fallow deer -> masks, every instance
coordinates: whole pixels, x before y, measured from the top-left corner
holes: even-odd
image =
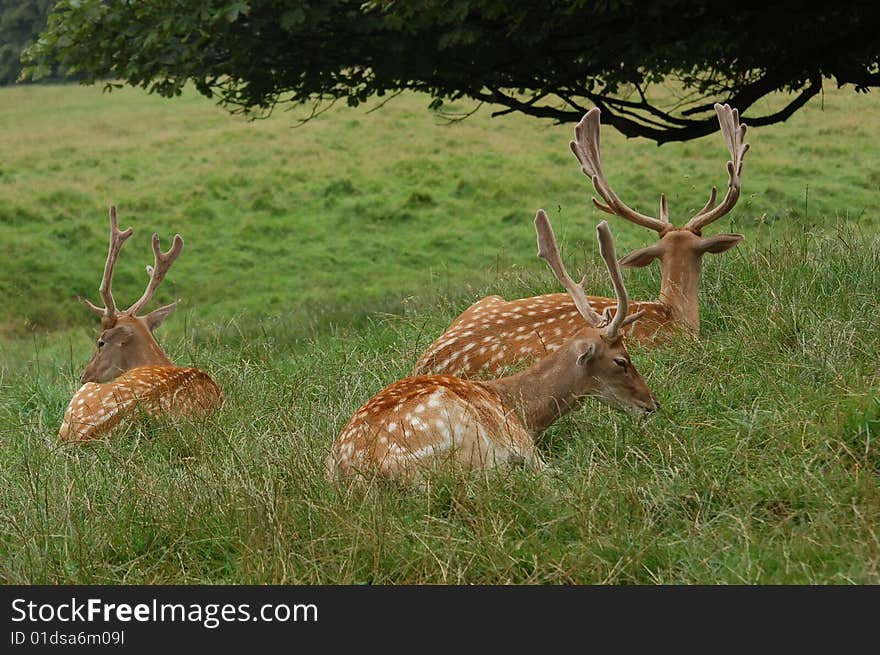
[[[381,391],[357,411],[336,440],[326,463],[329,478],[354,477],[361,480],[375,473],[387,477],[410,480],[423,470],[444,461],[453,461],[464,468],[485,468],[509,464],[521,464],[540,469],[543,463],[534,443],[534,437],[590,395],[609,405],[639,414],[653,412],[660,406],[630,360],[624,343],[623,328],[638,319],[641,313],[627,315],[627,297],[608,224],[603,220],[597,228],[601,254],[607,266],[617,297],[617,313],[610,319],[597,313],[580,285],[573,282],[564,269],[548,217],[541,209],[535,218],[539,253],[568,291],[581,318],[581,329],[570,337],[564,345],[523,372],[491,381],[474,381],[448,375],[429,375],[404,378]]]
[[[110,247],[99,292],[105,307],[98,307],[82,297],[80,301],[101,318],[102,329],[97,341],[97,349],[81,376],[82,385],[69,403],[59,433],[60,439],[68,441],[84,441],[106,433],[135,411],[141,410],[151,415],[183,415],[207,412],[220,406],[222,399],[219,387],[208,375],[196,368],[175,366],[151,334],[177,306],[177,302],[160,307],[145,315],[138,314],[149,302],[183,247],[183,239],[177,234],[169,251],[161,252],[158,235],[152,234],[154,265],[146,267],[150,279],[141,298],[125,311],[117,310],[112,291],[112,280],[117,258],[123,244],[133,233],[132,229],[119,230],[116,209],[110,206]]]
[[[592,200],[599,209],[658,232],[659,240],[656,244],[629,253],[619,263],[625,267],[642,267],[657,259],[661,268],[661,286],[658,301],[632,302],[632,311],[644,312],[644,317],[630,329],[629,338],[647,345],[656,345],[683,329],[699,334],[698,286],[704,254],[724,252],[740,243],[744,236],[737,234],[719,234],[703,238],[701,230],[733,209],[740,195],[743,158],[750,145],[743,142],[747,126],[739,122],[738,111],[716,103],[715,108],[723,136],[731,157],[727,164],[729,189],[720,204],[715,205],[717,189],[713,186],[707,204],[681,228],[671,224],[665,193],[660,198],[659,219],[639,213],[624,204],[609,185],[602,170],[599,143],[600,109],[589,110],[575,129],[576,140],[569,145],[597,193],[606,203]],[[568,295],[558,293],[507,301],[497,295],[481,299],[463,312],[421,356],[415,368],[415,374],[442,373],[464,376],[493,375],[501,368],[542,356],[560,346],[581,327],[579,313]],[[590,296],[590,301],[599,312],[613,312],[613,299]]]

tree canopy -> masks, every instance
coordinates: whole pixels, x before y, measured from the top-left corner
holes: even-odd
[[[20,56],[25,47],[31,43],[46,26],[47,17],[55,0],[0,0],[0,86],[14,83],[19,76],[21,69]]]
[[[464,98],[495,105],[497,113],[517,112],[562,122],[577,121],[593,105],[603,108],[603,120],[627,136],[645,136],[659,143],[696,138],[717,129],[712,103],[724,101],[739,109],[751,126],[782,122],[818,93],[826,79],[864,91],[880,84],[880,24],[872,3],[739,2],[719,3],[684,0],[629,0],[513,2],[502,0],[204,0],[60,0],[39,40],[25,52],[26,75],[36,79],[54,69],[84,75],[89,82],[112,78],[167,96],[179,94],[187,82],[231,109],[261,116],[280,103],[305,103],[317,108],[340,99],[354,106],[368,99],[410,89],[430,93],[434,109]],[[758,101],[777,91],[789,92],[786,105],[774,112]]]

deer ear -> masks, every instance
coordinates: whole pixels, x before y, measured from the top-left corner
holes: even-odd
[[[593,359],[596,353],[597,347],[595,343],[591,343],[586,347],[585,351],[580,354],[577,359],[577,363],[579,366],[583,366]]]
[[[722,253],[738,245],[745,237],[739,234],[719,234],[702,239],[699,246],[700,253],[710,253],[717,254]]]
[[[619,260],[619,264],[624,267],[634,268],[638,268],[646,266],[661,255],[661,248],[656,245],[634,250]]]
[[[151,332],[160,325],[166,319],[168,315],[175,310],[179,301],[175,301],[175,302],[157,309],[143,317],[146,322]]]

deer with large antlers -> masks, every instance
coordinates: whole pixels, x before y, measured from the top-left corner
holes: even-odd
[[[128,310],[118,311],[112,292],[112,281],[117,258],[124,242],[132,235],[133,229],[119,230],[116,207],[110,206],[110,246],[99,291],[105,307],[97,306],[85,299],[81,299],[89,309],[101,318],[102,330],[97,341],[97,349],[81,376],[82,385],[69,403],[59,433],[61,440],[82,441],[104,434],[139,409],[151,415],[185,415],[207,412],[220,406],[222,399],[219,388],[211,378],[199,369],[175,366],[151,334],[177,306],[177,301],[140,316],[141,310],[148,304],[170,268],[183,249],[183,239],[177,234],[168,252],[161,252],[158,235],[152,234],[154,265],[146,267],[150,278],[143,294]]]
[[[596,311],[581,285],[574,283],[565,271],[548,218],[542,209],[535,218],[539,254],[566,288],[580,316],[580,328],[562,347],[521,373],[486,382],[472,381],[448,375],[428,375],[405,378],[385,388],[360,408],[339,435],[326,463],[330,478],[378,475],[409,480],[425,469],[450,460],[465,468],[485,468],[516,463],[538,468],[543,464],[534,444],[534,437],[589,396],[637,415],[655,411],[660,406],[633,365],[624,344],[623,328],[640,317],[640,313],[627,315],[628,299],[616,257],[612,236],[605,220],[597,228],[601,254],[605,261],[617,296],[617,312],[610,320]]]
[[[658,232],[659,239],[656,244],[631,252],[619,261],[623,267],[644,267],[657,258],[661,268],[661,287],[658,301],[631,302],[632,311],[643,312],[643,318],[630,328],[629,339],[653,346],[684,329],[698,335],[700,323],[698,292],[703,254],[721,253],[739,244],[744,236],[737,234],[719,234],[703,238],[701,230],[733,209],[741,193],[743,158],[750,146],[743,141],[747,126],[739,122],[738,110],[716,103],[715,108],[723,137],[731,157],[727,164],[728,188],[725,197],[716,205],[717,191],[713,186],[707,204],[681,228],[671,224],[665,193],[660,196],[659,219],[639,213],[623,203],[607,181],[602,168],[599,143],[600,109],[589,110],[575,129],[576,140],[569,145],[597,193],[604,201],[592,200],[599,209]],[[508,301],[499,296],[486,297],[473,304],[454,321],[420,358],[415,368],[416,374],[445,373],[465,376],[492,375],[502,368],[544,355],[558,348],[580,328],[579,312],[569,295],[556,293]],[[614,300],[609,298],[591,297],[589,302],[601,312],[613,312]]]

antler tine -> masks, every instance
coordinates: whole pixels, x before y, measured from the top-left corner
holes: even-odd
[[[628,297],[621,271],[617,258],[613,237],[606,221],[603,220],[597,227],[597,236],[600,247],[600,253],[606,264],[617,298],[617,309],[614,316],[605,328],[605,336],[609,339],[615,339],[621,326],[632,322],[638,318],[627,317],[628,307]]]
[[[163,280],[168,271],[183,249],[184,242],[179,234],[175,235],[172,246],[167,252],[163,253],[160,248],[158,235],[154,233],[152,237],[152,247],[154,254],[154,266],[146,266],[150,278],[147,287],[140,299],[135,302],[127,311],[128,314],[135,315],[151,300],[156,290]]]
[[[663,223],[668,224],[669,222],[669,213],[667,201],[665,193],[661,193],[660,202],[660,212],[659,210],[660,219]]]
[[[117,314],[117,310],[112,292],[112,281],[118,256],[124,243],[133,233],[131,226],[125,230],[119,230],[116,206],[111,205],[109,209],[110,231],[110,238],[109,249],[101,283],[99,287],[99,292],[105,306],[101,308],[93,304],[85,298],[81,298],[82,302],[94,313],[104,319],[111,319]]]
[[[593,198],[594,204],[601,210],[621,217],[639,225],[661,232],[668,228],[668,220],[661,220],[639,213],[623,203],[607,182],[601,165],[600,144],[600,108],[594,108],[587,112],[575,128],[576,141],[570,141],[570,147],[581,165],[581,169],[592,181],[595,190],[608,204],[604,204]]]
[[[715,204],[717,196],[717,187],[713,186],[710,192],[709,198],[703,208],[698,213],[698,215],[702,214],[713,208]]]
[[[582,285],[575,282],[568,274],[563,264],[549,219],[543,209],[539,209],[535,218],[535,227],[537,235],[538,256],[545,260],[557,278],[563,285],[573,300],[578,310],[585,320],[595,327],[599,327],[605,323],[601,315],[594,311],[590,304]]]
[[[749,144],[743,142],[748,126],[739,122],[739,114],[737,109],[733,109],[727,104],[723,105],[716,103],[714,107],[719,121],[720,128],[731,158],[727,163],[728,177],[728,191],[718,206],[714,206],[717,191],[713,186],[709,200],[703,208],[686,224],[684,228],[698,233],[706,226],[726,214],[734,207],[738,200],[741,192],[743,160],[745,155],[749,148]]]

